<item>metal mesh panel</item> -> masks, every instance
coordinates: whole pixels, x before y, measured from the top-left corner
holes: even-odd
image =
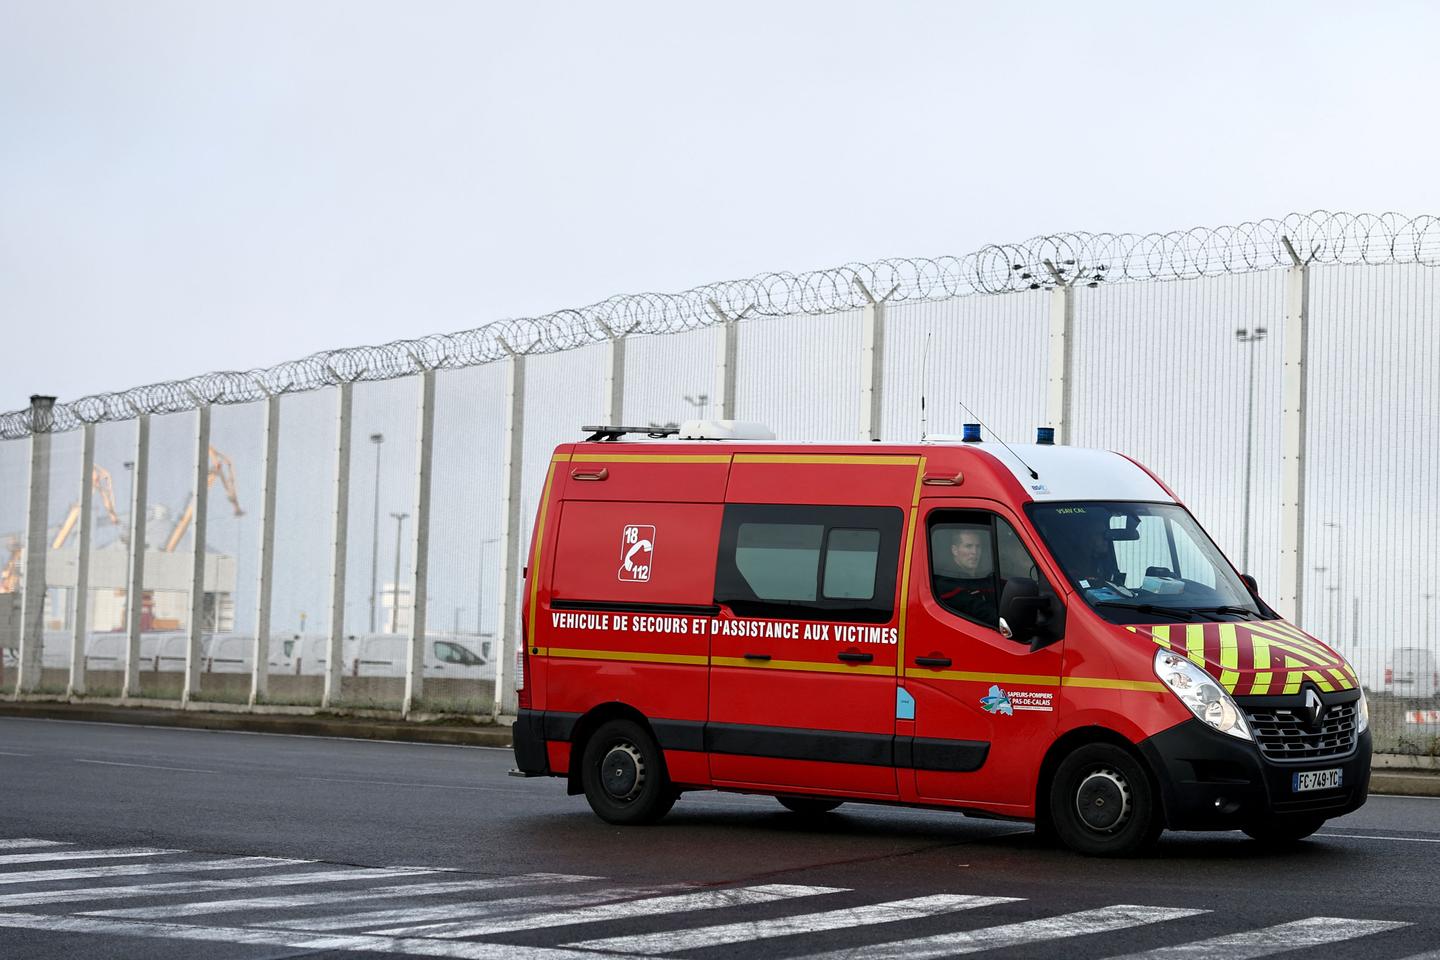
[[[921,398],[923,389],[927,435],[959,435],[963,423],[971,420],[961,403],[983,419],[993,433],[1009,442],[1030,442],[1035,426],[1045,421],[1049,295],[1041,290],[993,297],[959,299],[936,303],[902,304],[886,307],[884,405],[881,439],[896,442],[919,440],[922,432]]]
[[[624,419],[631,425],[678,423],[690,418],[719,416],[715,401],[716,366],[720,333],[712,328],[665,337],[635,337],[627,343]]]
[[[504,431],[504,371],[499,365],[437,374],[429,569],[430,610],[421,709],[444,712],[488,713],[493,705],[495,633],[499,596],[499,544],[504,529],[500,503],[502,459],[498,454]]]
[[[68,669],[70,664],[78,551],[79,496],[83,437],[79,432],[51,436],[46,543],[46,592],[41,660],[42,669],[37,693],[63,693],[68,685]]]
[[[737,334],[736,419],[763,422],[782,440],[853,440],[858,438],[862,311],[849,311],[833,315],[786,317],[739,324]]]
[[[334,519],[336,422],[338,401],[336,389],[282,398],[277,459],[277,484],[270,652],[267,681],[270,702],[316,704],[321,699],[323,671],[322,655],[329,625],[329,577]]]
[[[1352,657],[1366,687],[1376,696],[1373,711],[1377,749],[1411,751],[1428,748],[1436,727],[1408,721],[1412,709],[1435,707],[1440,699],[1440,637],[1436,628],[1440,574],[1440,462],[1434,440],[1440,427],[1440,273],[1423,267],[1391,265],[1371,267],[1330,266],[1312,269],[1308,426],[1310,440],[1304,524],[1306,625]]]
[[[137,422],[96,424],[94,461],[97,471],[103,471],[113,495],[118,523],[112,522],[98,491],[95,495],[96,511],[93,522],[88,582],[88,603],[86,654],[86,691],[91,696],[118,696],[123,688],[130,551],[130,520],[133,498],[134,464]]]
[[[1279,271],[1164,283],[1076,289],[1072,443],[1123,451],[1156,472],[1183,500],[1233,563],[1242,568],[1248,527],[1243,509],[1246,453],[1247,378],[1254,360],[1254,421],[1249,567],[1263,590],[1279,583],[1280,411],[1284,274]],[[1266,328],[1265,340],[1238,342],[1236,330]]]
[[[193,500],[196,413],[190,412],[151,417],[144,546],[145,552],[144,589],[141,598],[140,695],[147,698],[179,699],[184,674],[192,559],[183,542],[191,527],[186,518]]]
[[[26,537],[30,440],[0,440],[0,489],[5,493],[0,498],[0,560],[0,694],[14,691],[18,659],[21,619],[21,591]]]

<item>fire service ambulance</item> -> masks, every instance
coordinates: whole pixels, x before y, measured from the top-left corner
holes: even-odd
[[[588,440],[559,446],[550,463],[528,559],[514,744],[519,776],[563,776],[606,822],[637,825],[661,818],[685,790],[713,789],[770,795],[798,814],[822,814],[849,800],[956,809],[972,815],[1028,820],[1087,855],[1127,855],[1151,843],[1162,830],[1239,829],[1264,842],[1294,841],[1364,804],[1372,755],[1366,702],[1352,667],[1328,646],[1279,617],[1230,564],[1173,492],[1146,468],[1116,453],[1054,445],[1045,429],[1034,446],[985,443],[976,424],[957,443],[781,444],[762,426],[726,421],[694,421],[658,440],[644,428],[593,428]]]

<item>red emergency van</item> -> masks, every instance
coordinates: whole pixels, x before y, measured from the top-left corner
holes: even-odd
[[[1371,755],[1366,702],[1353,668],[1335,651],[1277,615],[1223,555],[1172,491],[1146,468],[1118,453],[1040,443],[1010,447],[983,441],[976,425],[960,441],[907,444],[798,444],[774,442],[758,425],[692,421],[661,440],[627,428],[594,428],[589,440],[558,446],[549,465],[528,559],[514,744],[518,775],[563,777],[609,823],[634,824],[656,821],[685,791],[709,789],[768,794],[798,814],[824,814],[846,801],[904,804],[1031,821],[1084,854],[1127,854],[1147,846],[1162,830],[1237,829],[1271,843],[1298,840],[1365,802]]]

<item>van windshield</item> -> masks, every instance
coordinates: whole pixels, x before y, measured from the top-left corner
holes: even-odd
[[[1144,623],[1210,620],[1259,619],[1266,616],[1211,540],[1185,510],[1176,504],[1086,502],[1031,504],[1026,508],[1037,530],[1072,585],[1092,608],[1112,623]]]

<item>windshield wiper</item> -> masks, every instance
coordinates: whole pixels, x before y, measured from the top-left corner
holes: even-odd
[[[1189,609],[1181,607],[1167,607],[1150,604],[1134,604],[1110,600],[1093,601],[1092,606],[1098,607],[1107,606],[1135,610],[1142,613],[1167,616],[1177,620],[1188,621],[1195,619]]]
[[[1201,607],[1187,608],[1194,612],[1201,613],[1217,613],[1248,617],[1249,618],[1258,619],[1258,615],[1256,611],[1242,607],[1230,605],[1222,605],[1222,606],[1199,608]]]

